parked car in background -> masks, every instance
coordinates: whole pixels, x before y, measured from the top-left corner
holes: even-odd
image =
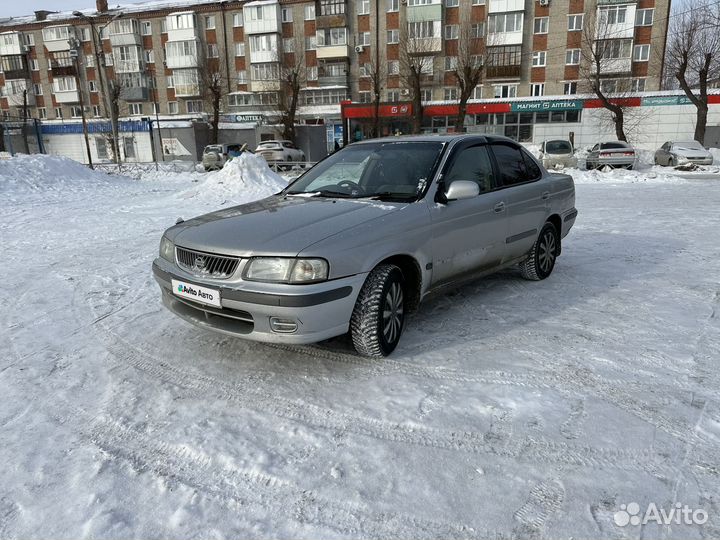
[[[561,167],[577,167],[577,160],[573,146],[570,141],[561,139],[555,139],[542,142],[540,152],[540,158],[544,167],[550,169]]]
[[[292,141],[284,140],[271,140],[261,142],[256,148],[255,153],[263,157],[268,162],[302,162],[306,161],[304,152],[296,147]]]
[[[700,165],[713,165],[713,155],[697,141],[691,141],[679,141],[675,142],[669,141],[663,144],[662,147],[655,152],[654,161],[656,165],[673,166],[685,164],[689,162]]]
[[[577,216],[573,178],[566,174],[548,173],[526,149],[504,136],[455,135],[440,136],[394,137],[357,142],[331,154],[279,193],[262,200],[222,210],[177,224],[164,232],[153,268],[165,306],[179,317],[202,328],[256,341],[299,344],[316,342],[349,332],[357,352],[369,356],[386,356],[396,349],[408,315],[427,295],[517,264],[523,278],[540,281],[550,275],[561,252],[561,242],[573,225]]]
[[[206,146],[203,152],[202,162],[205,170],[208,171],[221,169],[227,161],[242,154],[242,152],[247,151],[247,144],[239,143],[230,143],[226,144],[218,144]]]
[[[586,159],[586,166],[587,170],[600,168],[607,166],[614,168],[620,167],[628,169],[632,169],[636,163],[636,154],[634,149],[629,143],[621,141],[600,142],[590,149]]]

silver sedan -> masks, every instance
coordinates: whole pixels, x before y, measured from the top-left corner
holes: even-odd
[[[153,269],[165,306],[181,318],[201,327],[251,340],[292,343],[312,343],[350,332],[356,350],[366,356],[390,355],[399,342],[407,317],[427,295],[515,264],[526,279],[541,280],[549,276],[561,251],[561,241],[569,232],[576,218],[574,185],[570,175],[550,174],[519,144],[500,136],[459,136],[396,137],[355,143],[324,159],[280,193],[259,201],[221,210],[177,224],[164,233]]]
[[[668,141],[662,145],[662,147],[655,152],[654,161],[656,165],[674,166],[692,163],[699,165],[713,165],[713,155],[697,141],[682,141],[676,142]]]
[[[614,168],[621,167],[621,168],[632,169],[636,163],[636,154],[634,149],[629,143],[622,141],[611,141],[596,144],[590,151],[586,159],[586,167],[588,170],[601,168],[607,166]]]

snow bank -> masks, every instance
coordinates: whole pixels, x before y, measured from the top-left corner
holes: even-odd
[[[95,186],[99,183],[106,184],[111,177],[103,172],[95,171],[80,163],[65,157],[40,154],[26,155],[21,154],[6,160],[0,160],[0,192],[8,192],[12,191],[27,192],[61,190],[65,192],[72,192],[83,191],[90,185]]]
[[[207,174],[205,179],[192,188],[181,193],[180,198],[196,198],[209,204],[216,205],[228,203],[238,204],[263,198],[279,191],[287,186],[288,182],[270,169],[267,163],[262,157],[249,153],[243,153],[242,155],[227,162],[221,170]]]

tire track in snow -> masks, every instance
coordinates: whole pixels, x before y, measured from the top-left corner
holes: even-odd
[[[17,518],[19,514],[19,506],[13,501],[6,497],[0,498],[0,538],[4,540],[8,540],[16,537],[11,535],[9,531],[11,526]]]
[[[650,450],[624,450],[612,448],[599,448],[548,441],[541,438],[526,437],[521,440],[498,440],[491,431],[487,433],[459,430],[444,430],[430,427],[400,424],[289,399],[264,390],[257,384],[258,380],[230,384],[210,376],[179,369],[127,343],[120,347],[121,338],[117,335],[118,342],[108,342],[106,346],[109,353],[119,361],[162,381],[185,391],[198,398],[214,397],[234,403],[238,406],[324,430],[350,433],[396,443],[454,451],[486,454],[535,463],[563,464],[587,467],[645,471],[654,474],[669,472],[664,458]]]
[[[558,511],[561,507],[565,497],[565,489],[561,481],[557,479],[553,479],[539,483],[533,487],[527,500],[514,514],[514,518],[520,525],[513,532],[520,537],[535,536],[540,535],[548,518]]]
[[[273,475],[219,463],[210,456],[187,446],[169,444],[114,420],[96,417],[87,424],[85,435],[111,458],[128,461],[139,473],[148,472],[193,488],[227,505],[239,505],[247,512],[248,507],[256,508],[258,513],[281,510],[287,520],[319,526],[341,533],[364,537],[392,539],[405,536],[428,538],[510,538],[503,533],[450,523],[420,518],[397,512],[375,512],[360,503],[340,502],[300,488]]]
[[[575,439],[583,434],[583,424],[587,416],[585,409],[585,399],[580,399],[573,402],[567,419],[560,425],[560,433],[567,439]]]

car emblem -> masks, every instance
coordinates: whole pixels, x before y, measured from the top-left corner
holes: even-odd
[[[198,256],[194,259],[193,268],[200,271],[205,270],[206,261],[204,257],[205,256]]]

